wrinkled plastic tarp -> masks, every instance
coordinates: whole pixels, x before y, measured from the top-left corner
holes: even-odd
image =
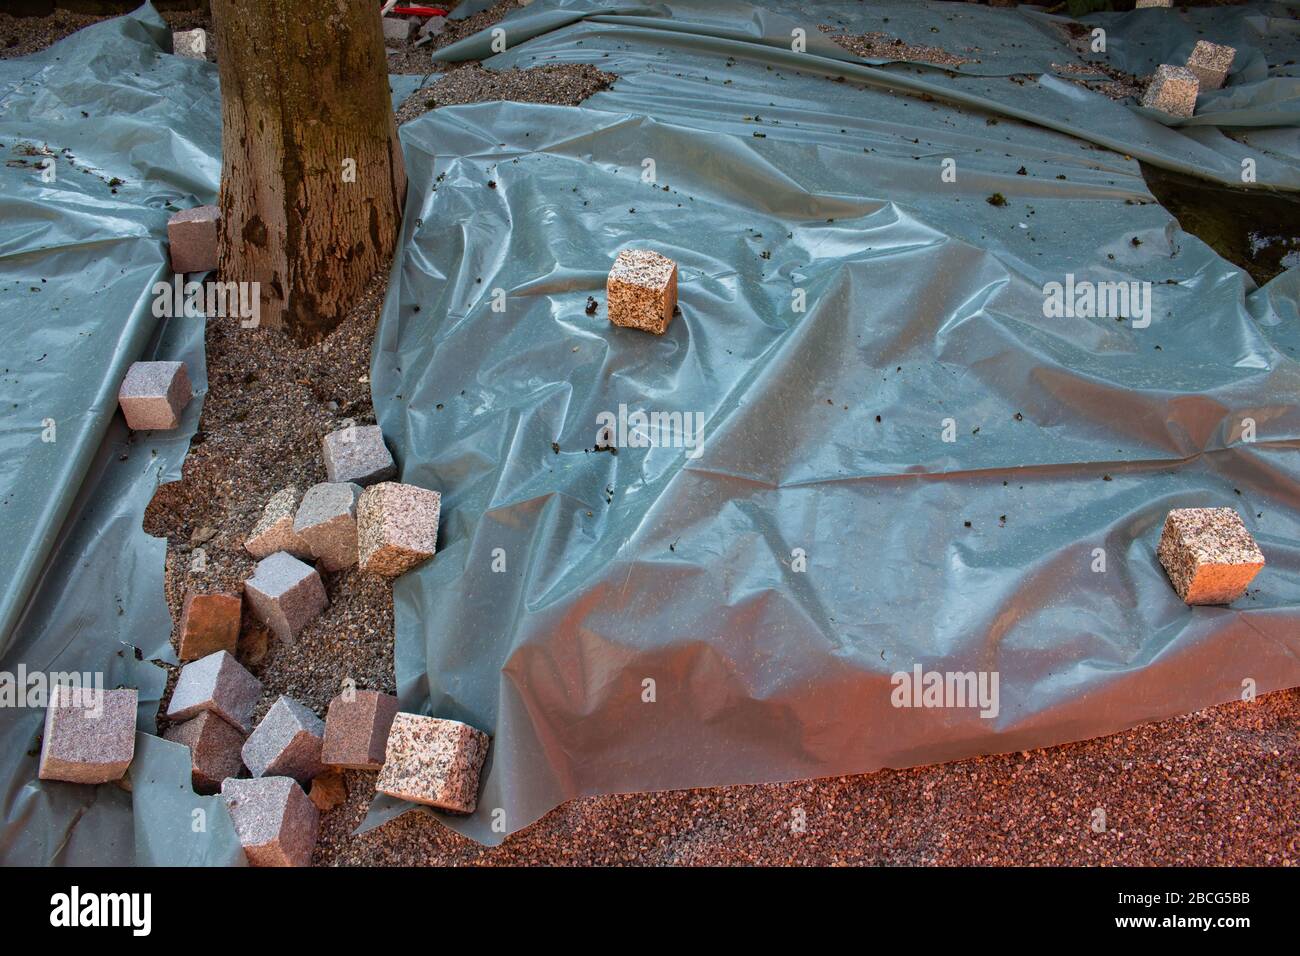
[[[1241,185],[1241,160],[1255,159],[1257,184],[1300,190],[1300,87],[1295,54],[1300,44],[1300,26],[1283,3],[1256,4],[1246,8],[1137,11],[1084,18],[1086,25],[1106,30],[1107,53],[1081,54],[1066,41],[1065,19],[1028,9],[995,9],[983,5],[886,0],[868,5],[845,0],[808,6],[774,3],[760,7],[733,0],[679,0],[673,3],[601,3],[596,0],[559,0],[527,6],[498,24],[510,51],[489,61],[499,67],[589,61],[612,70],[663,65],[663,50],[712,52],[700,62],[714,67],[710,83],[722,84],[720,56],[754,58],[765,45],[764,67],[772,66],[773,94],[791,92],[801,78],[824,76],[927,96],[1061,131],[1147,162],[1203,178]],[[1127,102],[1115,102],[1078,87],[1063,68],[1098,62],[1140,75],[1163,62],[1184,63],[1197,40],[1212,36],[1239,48],[1229,87],[1201,95],[1195,118],[1179,119]],[[819,22],[847,33],[885,32],[916,44],[938,46],[973,60],[952,70],[858,58],[818,29]],[[493,33],[485,31],[438,50],[433,59],[449,61],[491,56]],[[790,106],[781,94],[760,102],[779,120]],[[1253,137],[1251,127],[1286,128],[1281,137]],[[796,30],[806,51],[791,52]],[[1162,126],[1197,127],[1179,132]]]
[[[616,86],[575,110],[502,103],[437,110],[403,129],[412,181],[401,253],[373,365],[377,405],[408,480],[446,492],[440,557],[398,583],[398,677],[406,708],[465,718],[495,735],[479,813],[455,824],[491,842],[571,795],[791,778],[922,763],[1085,737],[1238,696],[1242,679],[1262,692],[1297,683],[1296,373],[1300,276],[1293,269],[1260,290],[1156,207],[1129,156],[1231,182],[1243,152],[1261,150],[1259,183],[1293,189],[1299,148],[1285,111],[1295,97],[1285,69],[1258,70],[1288,38],[1277,5],[1188,12],[1149,27],[1123,16],[1103,20],[1133,62],[1191,44],[1194,28],[1239,31],[1243,74],[1215,99],[1251,129],[1171,128],[1051,76],[1010,84],[1005,72],[1050,70],[1054,38],[955,75],[913,64],[867,66],[810,31],[807,55],[788,51],[789,14],[739,5],[605,5],[538,2],[504,21],[511,48],[489,67],[589,61],[621,75]],[[1,474],[5,538],[33,542],[0,564],[5,648],[0,669],[91,670],[142,692],[133,789],[78,787],[35,779],[41,711],[0,707],[1,861],[33,863],[241,863],[242,856],[218,800],[189,791],[183,748],[148,735],[170,659],[161,542],[139,529],[145,506],[159,481],[176,480],[199,401],[176,434],[131,436],[114,412],[115,384],[130,361],[182,357],[204,389],[201,320],[155,322],[148,290],[165,275],[164,225],[169,207],[213,201],[220,166],[216,70],[166,54],[167,30],[151,9],[74,34],[45,53],[0,63],[0,142],[29,163],[0,169]],[[1270,558],[1250,598],[1233,610],[1178,605],[1151,554],[1168,507],[1216,502],[1236,505]],[[610,327],[582,310],[620,247],[650,244],[682,262],[680,315],[662,339]],[[1153,321],[1045,320],[1041,285],[1071,269],[1082,278],[1149,278],[1158,288]],[[1002,677],[999,717],[888,706],[889,674],[921,662],[928,669],[997,669]],[[705,414],[703,450],[622,448],[618,455],[583,452],[595,444],[598,413],[630,407]],[[933,16],[969,15],[959,32],[976,44],[1013,29],[1018,45],[1051,35],[1038,14],[910,5],[891,14],[890,31],[928,43]],[[35,158],[12,147],[35,142],[73,157],[59,159],[57,184],[39,184]],[[880,6],[837,14],[851,33],[879,23]],[[450,58],[485,55],[488,34],[442,52]],[[42,418],[56,419],[57,455],[38,445]],[[939,161],[957,158],[958,183],[939,186]],[[1257,442],[1243,442],[1234,422],[1254,418]],[[393,78],[399,101],[420,81]],[[507,311],[491,311],[492,290],[504,289]],[[961,425],[947,444],[939,432],[946,417]],[[930,94],[934,101],[887,92],[889,87]]]
[[[1083,739],[1225,701],[1300,683],[1299,269],[1263,287],[1181,228],[1151,197],[1134,158],[1233,182],[1241,145],[1212,129],[1176,130],[1051,75],[1014,84],[995,69],[955,77],[915,65],[867,67],[847,56],[789,51],[789,19],[744,4],[653,5],[642,16],[610,15],[593,3],[536,3],[501,22],[511,49],[486,62],[492,68],[589,61],[621,78],[576,109],[500,102],[440,109],[402,127],[412,191],[371,368],[376,409],[409,481],[444,493],[438,558],[396,582],[397,674],[403,705],[488,729],[494,742],[477,813],[448,824],[491,843],[575,795],[797,779],[915,765]],[[1153,555],[1164,516],[1172,507],[1234,506],[1269,558],[1249,595],[1231,608],[1183,606]],[[662,338],[608,325],[602,286],[617,251],[651,247],[678,261],[680,314]],[[961,5],[898,5],[886,29],[905,33],[929,17],[963,18],[962,41],[987,48],[1001,23],[1049,40],[1011,56],[1010,70],[1068,55],[1033,16]],[[998,673],[998,712],[892,707],[893,673],[923,670]],[[1075,279],[1151,283],[1151,319],[1047,318],[1044,286]],[[605,416],[621,410],[703,415],[703,447],[629,447],[593,452]],[[1136,21],[1162,52],[1191,45],[1183,13],[1162,27],[1146,11],[1105,21],[1122,37]],[[1193,13],[1209,38],[1228,22],[1252,72],[1263,56],[1245,43],[1260,7]],[[1260,182],[1297,187],[1293,150],[1259,158]],[[441,51],[447,60],[486,54],[484,33]],[[867,16],[841,5],[849,33],[874,29]],[[380,799],[371,825],[405,808]],[[941,179],[944,158],[955,159],[956,182]]]

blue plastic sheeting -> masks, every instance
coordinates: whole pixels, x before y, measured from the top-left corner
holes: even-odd
[[[588,61],[621,77],[576,109],[499,102],[439,109],[402,127],[412,192],[371,367],[376,410],[408,481],[444,492],[439,557],[396,582],[397,678],[404,707],[466,720],[494,736],[478,812],[448,825],[492,843],[575,795],[787,780],[916,765],[1087,738],[1259,692],[1300,684],[1300,385],[1297,269],[1259,289],[1156,204],[1133,157],[1232,181],[1241,144],[1203,140],[1059,79],[950,74],[909,65],[875,68],[818,49],[792,53],[788,18],[746,4],[656,5],[610,15],[593,3],[536,3],[501,22],[510,50],[487,61],[494,68]],[[1234,506],[1269,558],[1248,596],[1230,608],[1183,606],[1153,555],[1163,520],[1172,507]],[[619,249],[651,247],[678,261],[680,314],[661,339],[607,323],[603,280]],[[894,706],[895,674],[916,670],[998,675],[996,711]],[[1140,296],[1130,315],[1050,315],[1050,284],[1123,282]],[[642,412],[702,418],[703,436],[636,426],[615,454],[594,450],[605,421]],[[963,41],[982,45],[1013,12],[971,9]],[[1296,186],[1294,153],[1259,157],[1260,181]],[[484,33],[440,51],[448,61],[487,52]],[[907,5],[916,18],[966,16],[967,7]],[[1009,68],[1060,55],[1019,50]],[[405,808],[378,800],[371,825]],[[1254,17],[1259,7],[1216,12],[1216,17]],[[1030,39],[1043,19],[1020,15]]]
[[[158,321],[151,313],[151,285],[166,274],[165,226],[171,211],[211,198],[219,172],[219,126],[210,122],[217,75],[208,65],[163,54],[159,45],[171,39],[161,20],[128,16],[99,24],[32,57],[0,62],[0,137],[6,162],[0,170],[0,256],[0,350],[6,357],[0,387],[6,422],[0,441],[0,536],[31,544],[0,553],[0,635],[7,639],[117,407],[117,388],[127,367],[141,355]],[[43,147],[53,151],[53,182],[42,182]],[[45,420],[54,421],[56,441],[41,442]]]

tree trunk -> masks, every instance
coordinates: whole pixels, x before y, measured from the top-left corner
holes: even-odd
[[[298,342],[317,341],[337,325],[393,250],[400,226],[407,181],[388,89],[385,49],[377,6],[364,0],[211,0],[222,96],[222,151],[220,265],[223,281],[259,282],[262,325],[286,329]]]

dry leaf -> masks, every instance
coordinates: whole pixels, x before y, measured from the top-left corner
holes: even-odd
[[[327,811],[345,802],[347,798],[347,791],[342,774],[336,771],[328,771],[313,779],[309,797],[315,806],[322,812]]]

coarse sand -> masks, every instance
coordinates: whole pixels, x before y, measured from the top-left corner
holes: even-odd
[[[966,63],[979,62],[976,58],[953,53],[936,46],[910,44],[888,33],[876,32],[861,34],[839,33],[836,28],[820,23],[817,28],[840,46],[859,57],[879,60],[927,63],[947,67],[955,67]]]
[[[486,70],[475,61],[452,68],[435,82],[412,93],[396,112],[399,125],[433,108],[498,100],[559,105],[577,105],[595,93],[610,87],[618,77],[588,64],[558,64],[524,69]]]

